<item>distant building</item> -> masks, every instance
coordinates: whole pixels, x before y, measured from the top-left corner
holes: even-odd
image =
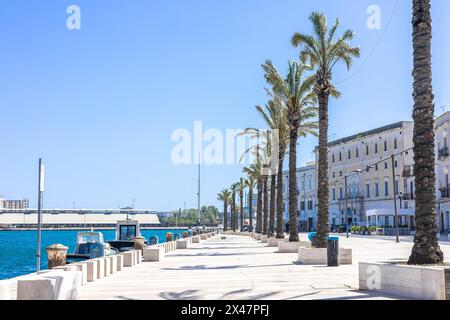
[[[0,209],[17,210],[21,210],[28,209],[29,207],[29,200],[25,198],[21,200],[7,200],[3,198],[0,198]]]
[[[450,134],[450,112],[446,112],[435,120],[435,152],[436,166],[435,170],[436,176],[436,189],[437,207],[438,229],[441,234],[449,233],[450,213],[450,184],[449,180],[450,160],[450,155],[448,141]]]

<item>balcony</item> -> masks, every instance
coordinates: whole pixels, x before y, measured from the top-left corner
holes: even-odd
[[[414,177],[414,165],[408,165],[404,167],[403,173],[403,177]]]
[[[448,158],[450,155],[449,149],[448,147],[444,147],[444,148],[439,149],[438,154],[439,159]]]

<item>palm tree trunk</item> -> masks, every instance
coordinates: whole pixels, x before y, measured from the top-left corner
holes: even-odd
[[[240,195],[240,229],[238,230],[243,231],[244,221],[244,198],[243,191],[241,188]]]
[[[268,176],[265,176],[264,179],[264,189],[263,193],[264,197],[263,219],[263,227],[262,234],[267,235],[268,233],[268,220],[269,212],[268,193]]]
[[[235,220],[236,211],[236,207],[235,196],[236,196],[235,192],[233,192],[232,197],[232,206],[231,223],[231,227],[233,231],[236,231]]]
[[[223,220],[224,226],[224,231],[227,231],[228,229],[228,218],[227,216],[228,212],[227,214],[228,205],[226,201],[224,201],[224,222]]]
[[[256,231],[257,233],[261,233],[262,229],[262,198],[263,194],[262,189],[262,182],[260,178],[258,181],[257,190],[258,188],[257,201],[257,213],[256,220],[257,218],[256,225]]]
[[[253,232],[253,208],[252,203],[253,199],[253,192],[252,188],[249,188],[249,202],[248,206],[249,216],[249,232]]]
[[[326,248],[329,231],[329,189],[328,182],[329,184],[328,169],[328,103],[329,95],[328,91],[320,91],[318,95],[319,105],[319,148],[318,171],[318,188],[317,192],[318,200],[318,211],[317,232],[316,247],[321,248]]]
[[[297,223],[297,213],[298,209],[297,196],[297,177],[296,173],[297,167],[297,152],[298,126],[293,126],[290,131],[290,137],[289,160],[289,242],[299,242]]]
[[[283,195],[284,191],[283,186],[283,167],[284,157],[280,156],[280,159],[278,164],[277,183],[277,196],[276,194],[277,200],[277,231],[276,238],[284,238],[283,223],[283,212],[284,202]],[[282,150],[281,145],[280,147],[280,155],[283,151],[283,155],[285,150]]]
[[[276,205],[275,201],[276,197],[276,175],[272,175],[271,177],[270,192],[270,208],[269,223],[269,227],[268,236],[271,237],[274,235],[275,223],[275,209]]]
[[[431,47],[432,31],[430,9],[430,0],[413,0],[413,17],[412,22],[413,30],[414,67],[413,71],[414,85],[414,108],[413,112],[414,126],[413,140],[414,144],[416,211],[415,215],[416,225],[416,231],[413,248],[408,263],[417,265],[436,264],[442,263],[444,258],[437,239],[437,235],[435,182],[434,125],[434,98],[432,86]]]

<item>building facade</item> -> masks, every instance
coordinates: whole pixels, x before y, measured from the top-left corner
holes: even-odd
[[[25,198],[21,200],[8,200],[1,198],[0,199],[0,209],[11,210],[21,210],[28,209],[29,207],[29,200]]]
[[[399,225],[407,228],[413,226],[414,222],[410,214],[414,212],[414,181],[412,141],[413,129],[413,122],[403,121],[354,135],[329,143],[329,204],[330,224],[331,228],[339,226],[354,225],[375,225],[389,227],[394,227],[394,210],[396,205],[399,218]],[[317,147],[316,149],[316,166],[318,160]],[[347,182],[347,190],[344,186]]]
[[[435,120],[435,149],[436,167],[435,171],[436,175],[436,189],[437,207],[438,229],[440,234],[449,234],[450,210],[450,185],[449,183],[450,155],[448,143],[448,139],[450,135],[450,112],[446,112]]]
[[[311,162],[297,169],[297,184],[298,206],[298,216],[299,230],[304,231],[314,231],[317,221],[317,199],[316,176],[317,176],[315,162]],[[284,207],[283,218],[285,224],[289,221],[288,205],[289,177],[288,171],[284,171]]]

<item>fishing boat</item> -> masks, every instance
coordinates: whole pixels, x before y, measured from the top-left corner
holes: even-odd
[[[116,248],[112,248],[110,244],[104,241],[103,235],[101,232],[87,231],[82,231],[77,234],[77,241],[75,253],[67,255],[67,263],[73,262],[96,258],[105,256],[117,254],[119,252]]]
[[[108,241],[111,247],[116,249],[120,252],[122,252],[134,249],[134,238],[141,236],[140,228],[138,220],[132,220],[126,219],[128,220],[117,221],[116,232],[115,240],[111,241]],[[147,241],[144,241],[145,245],[149,245]]]

